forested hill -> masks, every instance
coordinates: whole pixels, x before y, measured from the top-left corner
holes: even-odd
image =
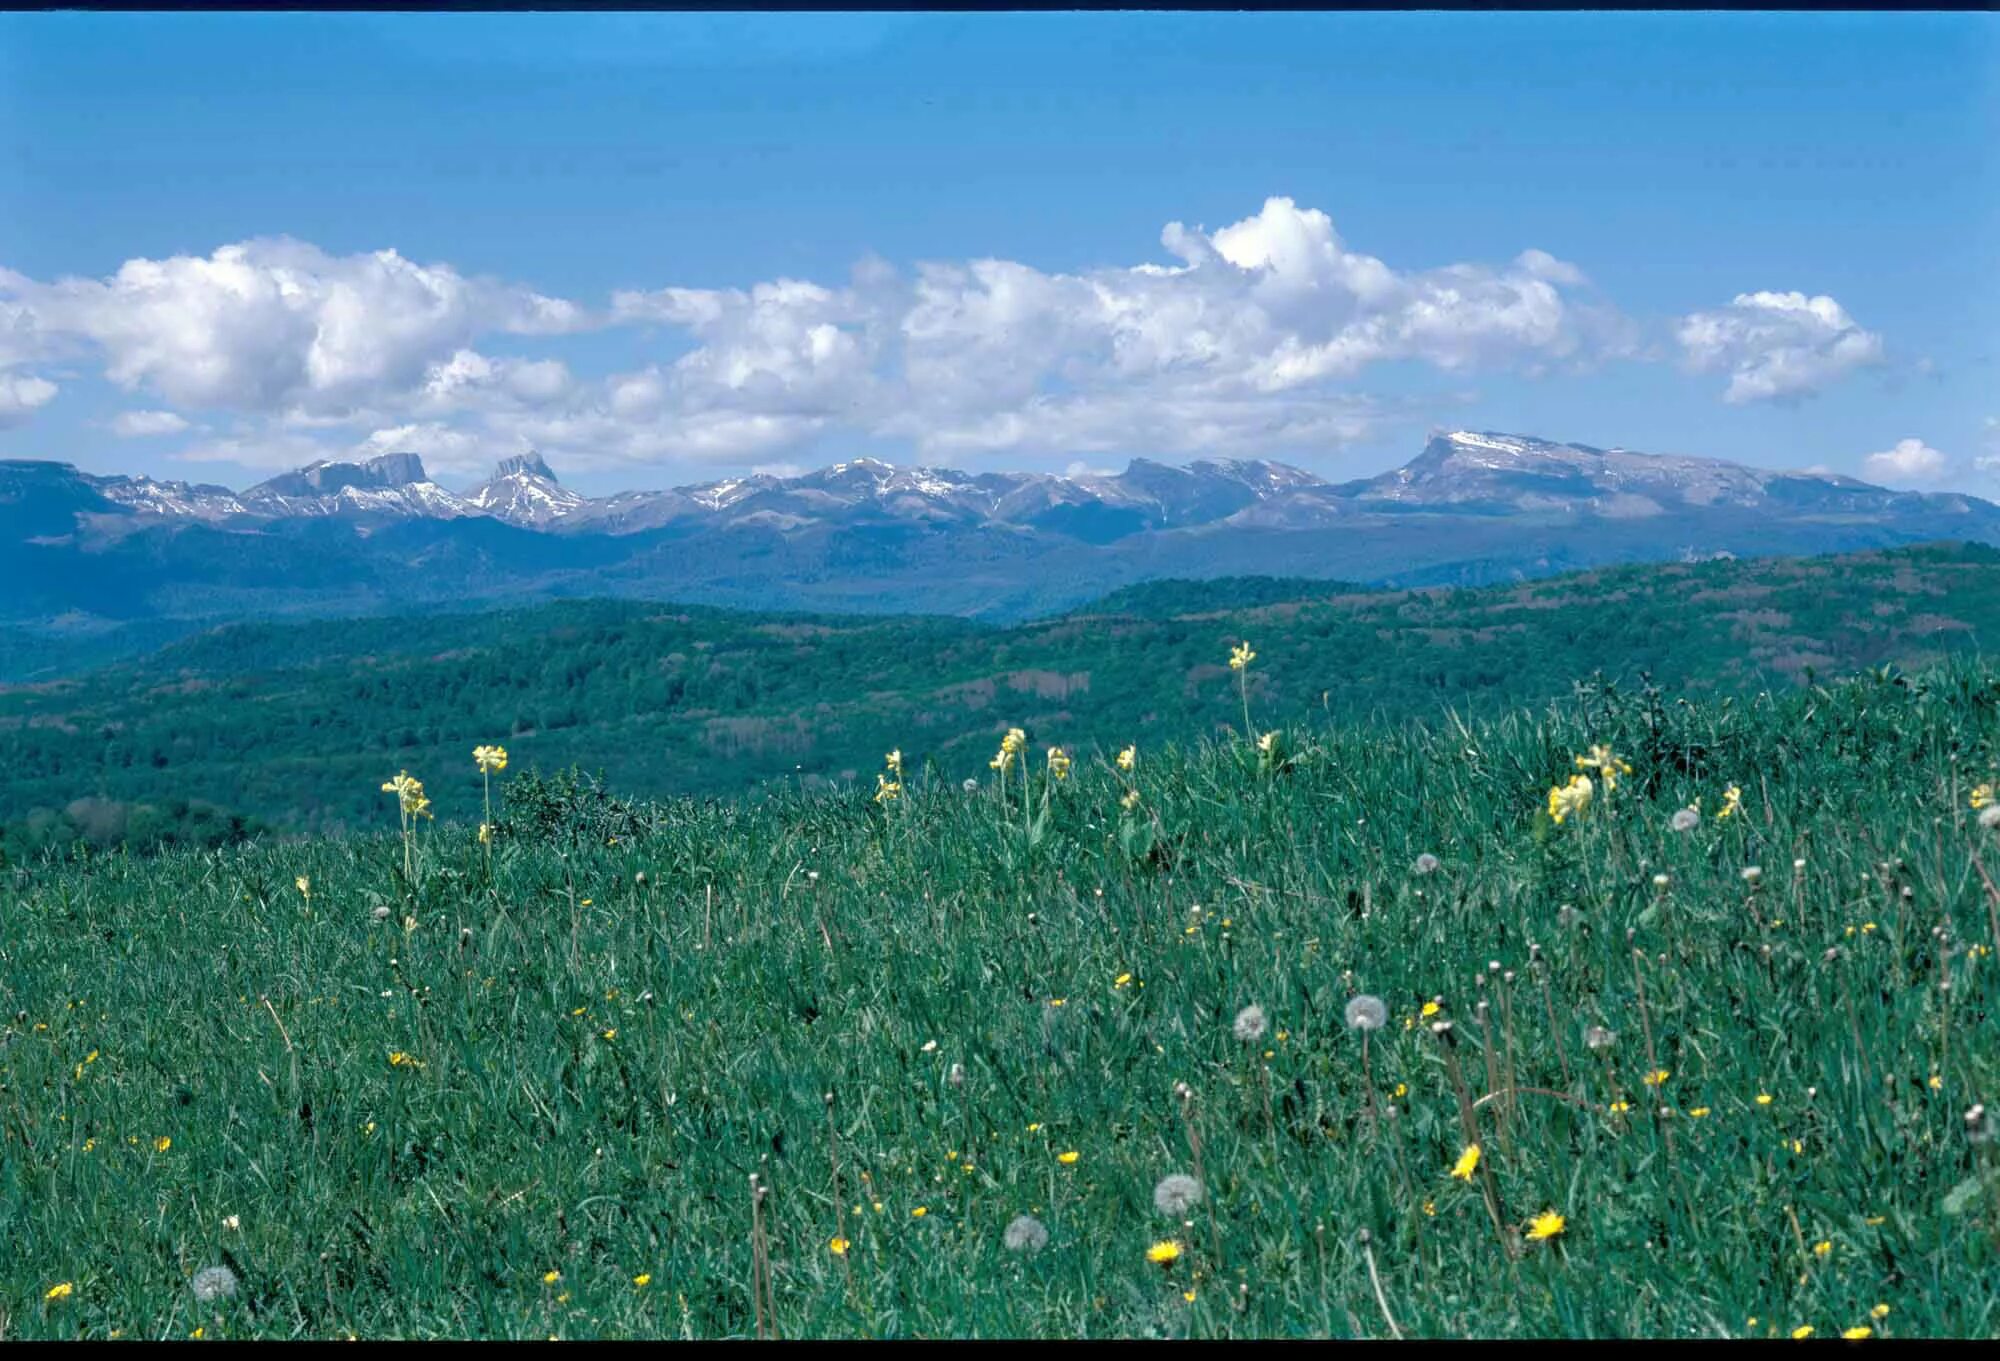
[[[231,814],[285,830],[328,831],[394,821],[381,781],[405,767],[427,781],[443,817],[477,817],[473,744],[505,742],[517,768],[584,766],[630,794],[738,792],[777,777],[813,783],[870,778],[889,748],[901,748],[913,776],[930,761],[941,779],[983,774],[1000,732],[1013,725],[1080,755],[1134,740],[1146,748],[1243,723],[1243,696],[1227,663],[1230,645],[1248,638],[1257,654],[1247,673],[1251,723],[1261,731],[1323,714],[1388,722],[1546,701],[1596,672],[1629,683],[1646,671],[1673,694],[1752,690],[1991,647],[2000,636],[2000,550],[1950,545],[1830,557],[1617,568],[1480,590],[1364,592],[1269,578],[1146,585],[1069,616],[1001,630],[954,619],[750,614],[636,602],[574,601],[486,614],[224,627],[74,680],[0,688],[0,816],[13,854],[83,835],[101,842],[231,836]]]

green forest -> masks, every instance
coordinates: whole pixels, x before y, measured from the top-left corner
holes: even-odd
[[[216,845],[261,832],[330,833],[394,825],[381,783],[405,768],[427,782],[444,817],[477,820],[480,787],[468,753],[479,742],[505,742],[517,770],[582,768],[632,796],[739,794],[785,784],[814,788],[871,782],[886,750],[900,749],[915,779],[982,776],[1000,734],[1012,726],[1085,760],[1133,741],[1148,749],[1241,728],[1244,698],[1228,650],[1246,639],[1259,654],[1247,690],[1260,728],[1323,719],[1385,723],[1478,716],[1553,701],[1593,674],[1631,687],[1647,676],[1672,697],[1697,699],[1975,652],[2000,633],[2000,551],[1980,546],[1939,545],[1825,558],[1730,561],[1607,569],[1495,588],[1370,592],[1324,582],[1257,578],[1147,583],[1062,617],[1003,629],[949,618],[752,614],[657,603],[581,600],[490,613],[221,627],[74,678],[0,688],[0,849],[16,860],[62,845]]]

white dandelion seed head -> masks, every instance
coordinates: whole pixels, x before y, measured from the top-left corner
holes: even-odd
[[[1989,805],[1981,810],[1977,820],[1979,826],[1983,829],[2000,829],[2000,802]]]
[[[1413,868],[1416,873],[1422,875],[1427,875],[1437,872],[1441,866],[1441,862],[1437,856],[1428,852],[1420,854],[1416,859]]]
[[[1658,873],[1653,876],[1652,882],[1655,887],[1663,889],[1669,886],[1670,882],[1670,876],[1664,873]]]
[[[1585,1028],[1584,1039],[1587,1048],[1594,1050],[1602,1050],[1616,1043],[1616,1033],[1602,1026],[1592,1025]]]
[[[1372,1031],[1383,1027],[1387,1019],[1387,1007],[1380,997],[1365,994],[1351,997],[1345,1006],[1344,1017],[1346,1025],[1353,1030]]]
[[[1035,1253],[1045,1247],[1049,1239],[1049,1232],[1043,1223],[1031,1215],[1021,1214],[1008,1223],[1003,1234],[1003,1244],[1008,1250],[1021,1253]]]
[[[1154,1187],[1153,1198],[1156,1209],[1163,1215],[1179,1219],[1200,1202],[1203,1196],[1203,1188],[1197,1178],[1176,1172],[1163,1178]]]
[[[1691,830],[1698,825],[1700,818],[1699,813],[1691,808],[1682,808],[1673,814],[1670,823],[1671,828],[1674,832],[1683,833]]]
[[[976,778],[968,777],[962,783],[962,788],[964,792],[969,794],[978,792],[979,787],[979,783]]]
[[[371,915],[373,919],[378,921],[385,920],[391,915],[391,909],[385,905],[379,905],[372,909]]]
[[[1762,875],[1761,868],[1754,865],[1743,867],[1740,873],[1741,878],[1748,884],[1754,886],[1760,882]]]
[[[953,1088],[963,1087],[966,1076],[965,1071],[960,1063],[952,1063],[948,1072],[948,1082]]]
[[[211,1266],[198,1271],[191,1280],[191,1289],[197,1299],[206,1302],[235,1296],[238,1289],[238,1277],[228,1266]]]
[[[1263,1038],[1268,1028],[1267,1019],[1261,1006],[1253,1004],[1242,1009],[1235,1018],[1232,1027],[1234,1036],[1243,1044],[1254,1044]]]

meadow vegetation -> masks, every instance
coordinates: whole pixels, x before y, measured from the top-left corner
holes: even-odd
[[[1235,730],[1243,723],[1239,677],[1225,665],[1230,641],[1251,636],[1264,660],[1247,678],[1263,724],[1445,722],[1447,713],[1489,717],[1565,696],[1574,680],[1602,670],[1631,683],[1646,673],[1679,696],[1749,694],[1894,662],[1909,668],[2000,640],[2000,549],[1958,544],[1848,556],[1616,568],[1480,590],[1366,591],[1326,582],[1246,578],[1133,586],[1073,615],[1002,629],[956,619],[748,614],[654,603],[579,601],[485,614],[228,626],[92,674],[0,689],[0,854],[19,859],[66,845],[218,845],[270,830],[320,834],[384,828],[395,821],[375,792],[382,767],[424,769],[442,802],[461,809],[481,788],[463,754],[477,743],[506,742],[519,768],[588,770],[629,796],[740,795],[776,783],[814,788],[869,782],[881,754],[894,747],[952,779],[983,774],[998,734],[1013,723],[1080,746],[1157,745]]]
[[[655,803],[520,769],[519,753],[377,765],[367,786],[399,831],[217,849],[33,859],[0,877],[0,1222],[0,1337],[751,1336],[1987,1336],[2000,1332],[2000,1147],[1991,1139],[2000,867],[2000,673],[1977,661],[1733,698],[1585,684],[1551,707],[1431,724],[1273,721],[1257,684],[1274,650],[1254,634],[1215,653],[1252,726],[1183,745],[1071,743],[1033,723],[1004,727],[973,775],[891,751],[868,787]]]

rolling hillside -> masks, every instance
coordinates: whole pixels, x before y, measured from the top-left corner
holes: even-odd
[[[2000,636],[2000,550],[1942,546],[1838,557],[1612,569],[1499,588],[1327,593],[1326,583],[1264,580],[1141,587],[1069,616],[1001,630],[953,618],[765,615],[610,601],[577,601],[488,614],[222,627],[75,680],[0,688],[0,816],[17,851],[78,835],[150,839],[183,822],[222,836],[234,814],[298,832],[377,826],[394,819],[378,784],[407,766],[463,811],[477,786],[464,756],[476,742],[506,741],[519,767],[585,767],[631,794],[730,793],[778,778],[812,786],[869,778],[891,746],[949,780],[980,774],[1007,726],[1082,754],[1131,739],[1150,747],[1242,725],[1242,698],[1226,654],[1246,637],[1259,654],[1247,677],[1253,723],[1262,730],[1315,716],[1431,719],[1553,699],[1598,670],[1629,685],[1648,672],[1671,695],[1725,693],[1976,651]]]

